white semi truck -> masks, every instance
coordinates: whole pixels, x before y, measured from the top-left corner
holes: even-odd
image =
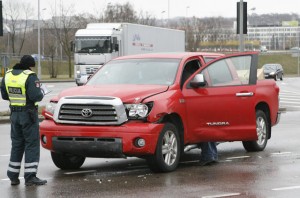
[[[170,29],[129,23],[91,23],[87,25],[86,29],[80,29],[76,32],[75,37],[74,59],[75,63],[74,74],[76,84],[81,85],[85,83],[89,75],[93,74],[103,64],[116,57],[126,55],[162,52],[181,52],[185,51],[185,32],[181,30]]]

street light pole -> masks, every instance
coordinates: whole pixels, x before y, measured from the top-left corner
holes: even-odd
[[[170,14],[170,4],[169,0],[168,1],[168,24],[169,26]]]
[[[38,78],[41,79],[41,63],[40,56],[41,58],[40,49],[40,0],[38,0]]]
[[[186,19],[188,16],[188,9],[191,7],[187,6],[186,9]]]

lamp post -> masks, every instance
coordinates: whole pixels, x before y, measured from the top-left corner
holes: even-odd
[[[41,79],[41,64],[40,55],[41,57],[40,50],[40,0],[38,0],[38,78]]]
[[[161,24],[164,25],[164,19],[163,14],[167,12],[166,11],[162,11],[161,14]]]
[[[187,6],[186,9],[186,19],[188,16],[188,9],[191,7]]]
[[[169,26],[170,14],[170,1],[168,0],[168,24]]]

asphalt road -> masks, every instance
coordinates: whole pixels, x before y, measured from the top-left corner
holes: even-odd
[[[299,131],[300,125],[299,119],[300,111],[287,112],[283,114],[280,124],[274,127],[272,137],[264,152],[246,152],[240,142],[226,143],[222,143],[218,146],[219,154],[219,163],[213,166],[203,167],[197,165],[200,152],[197,148],[187,153],[176,171],[169,173],[160,174],[151,172],[143,159],[134,158],[122,159],[87,159],[80,170],[66,171],[56,168],[51,159],[49,152],[41,147],[41,158],[38,176],[48,180],[48,184],[44,186],[25,187],[22,177],[20,186],[10,186],[10,182],[6,176],[6,170],[9,159],[10,141],[9,132],[10,128],[9,124],[0,124],[0,187],[1,197],[123,197],[219,197],[249,197],[253,198],[268,197],[285,197],[294,198],[299,197],[300,191],[300,150],[299,143],[300,135]]]
[[[272,138],[263,152],[252,153],[246,152],[240,142],[223,143],[218,146],[220,160],[218,164],[207,167],[199,167],[197,163],[200,153],[199,148],[188,152],[180,164],[177,170],[171,173],[160,174],[151,172],[143,159],[134,158],[122,159],[96,159],[88,158],[80,170],[68,171],[59,170],[52,162],[49,151],[41,148],[41,158],[38,177],[49,180],[47,186],[25,187],[23,178],[19,186],[12,187],[6,175],[9,158],[10,145],[9,124],[0,124],[0,187],[1,197],[127,197],[233,197],[249,197],[253,198],[278,197],[299,197],[300,191],[300,149],[299,145],[300,137],[299,129],[300,125],[299,119],[300,113],[300,78],[285,78],[284,81],[276,81],[281,89],[280,98],[280,105],[288,110],[282,114],[280,123],[273,128]],[[52,83],[47,86],[54,91],[48,96],[54,95],[64,88],[77,85],[70,83]],[[23,168],[21,172],[23,177]]]

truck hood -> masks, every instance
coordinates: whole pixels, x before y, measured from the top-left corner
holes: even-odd
[[[141,102],[144,98],[164,92],[168,90],[168,86],[164,85],[95,85],[97,86],[91,85],[86,85],[84,86],[76,87],[64,90],[59,94],[58,99],[62,97],[69,96],[105,96],[116,97],[120,98],[123,102],[130,103],[136,103]]]

